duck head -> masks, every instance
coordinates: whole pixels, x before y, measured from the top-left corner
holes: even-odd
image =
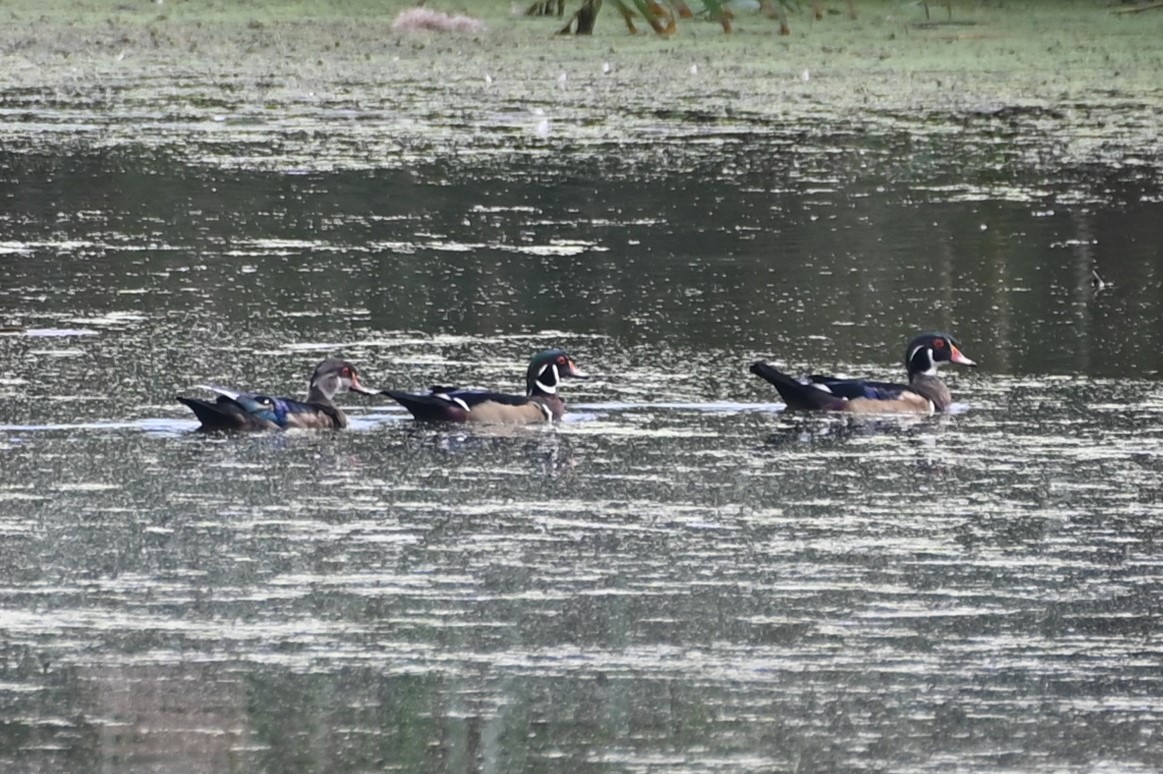
[[[580,370],[570,355],[561,349],[553,349],[539,353],[532,359],[527,372],[527,395],[556,395],[560,380],[565,377],[584,379],[589,376]]]
[[[908,344],[905,355],[906,366],[910,379],[917,375],[935,376],[939,365],[943,363],[951,363],[973,367],[976,363],[964,355],[956,338],[949,334],[940,332],[930,332],[919,335]]]
[[[360,382],[357,370],[351,363],[337,358],[328,358],[319,364],[312,375],[309,384],[309,401],[330,402],[337,393],[349,391],[372,395],[379,394],[376,390],[364,387]]]

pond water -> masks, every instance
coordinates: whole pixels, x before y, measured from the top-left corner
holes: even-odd
[[[955,132],[871,118],[862,125],[631,111],[632,141],[596,137],[581,121],[543,137],[534,114],[500,103],[401,118],[391,112],[417,95],[371,101],[369,129],[327,105],[270,119],[218,104],[176,106],[163,88],[139,111],[116,87],[86,103],[10,92],[0,160],[0,347],[6,366],[0,386],[0,763],[6,771],[90,770],[787,771],[1157,770],[1163,766],[1163,634],[1160,629],[1163,442],[1163,279],[1159,264],[1163,211],[1159,166],[1130,145],[1081,158],[1060,152],[1058,115],[972,113]],[[505,431],[417,426],[388,399],[343,395],[349,431],[207,436],[174,397],[211,382],[301,395],[307,374],[327,352],[353,359],[373,387],[456,383],[516,389],[532,352],[563,345],[595,379],[565,385],[571,412],[559,426]],[[784,414],[773,389],[746,372],[758,356],[807,370],[898,377],[905,343],[919,329],[951,329],[980,368],[944,371],[958,404],[947,417],[852,419]],[[381,159],[366,141],[388,126],[399,144]]]

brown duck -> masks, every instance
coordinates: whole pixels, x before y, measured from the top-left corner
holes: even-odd
[[[355,366],[344,360],[329,358],[319,364],[310,378],[306,402],[256,393],[246,393],[209,385],[202,385],[219,396],[213,401],[178,396],[177,400],[189,407],[201,422],[200,430],[264,430],[298,428],[346,428],[348,419],[332,399],[339,393],[349,391],[375,395],[380,393],[361,384]]]

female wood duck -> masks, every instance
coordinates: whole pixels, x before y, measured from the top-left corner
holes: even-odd
[[[559,381],[565,377],[581,379],[588,378],[564,350],[554,349],[537,354],[530,363],[526,379],[526,394],[522,396],[485,391],[459,389],[454,387],[433,387],[424,395],[391,390],[382,391],[406,408],[416,420],[447,422],[474,422],[496,424],[529,424],[559,420],[565,412],[565,403],[558,393]]]
[[[254,393],[244,393],[209,385],[201,385],[219,395],[214,402],[178,396],[177,400],[190,407],[201,422],[200,430],[259,430],[301,428],[346,428],[347,417],[333,402],[334,396],[341,392],[349,391],[378,396],[377,391],[364,387],[360,382],[356,368],[349,362],[330,357],[318,365],[310,379],[306,402]]]
[[[774,385],[790,410],[828,410],[855,413],[930,413],[946,411],[952,403],[952,397],[948,389],[937,376],[938,365],[946,362],[975,367],[975,363],[961,353],[959,342],[950,334],[933,332],[920,334],[908,344],[905,354],[905,363],[909,378],[908,384],[852,379],[839,379],[813,374],[807,383],[796,380],[763,361],[754,363],[750,370]]]

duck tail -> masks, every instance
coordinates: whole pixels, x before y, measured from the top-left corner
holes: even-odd
[[[845,401],[824,388],[802,383],[778,370],[767,362],[759,361],[752,364],[750,368],[751,372],[771,383],[777,390],[790,410],[842,410]]]
[[[201,423],[200,430],[231,430],[244,429],[247,425],[247,417],[235,401],[219,399],[213,402],[195,398],[176,396],[177,400],[190,408]]]
[[[418,394],[392,390],[383,390],[382,394],[389,396],[409,411],[416,420],[421,421],[446,422],[464,422],[467,418],[467,411],[452,401],[429,394]]]

